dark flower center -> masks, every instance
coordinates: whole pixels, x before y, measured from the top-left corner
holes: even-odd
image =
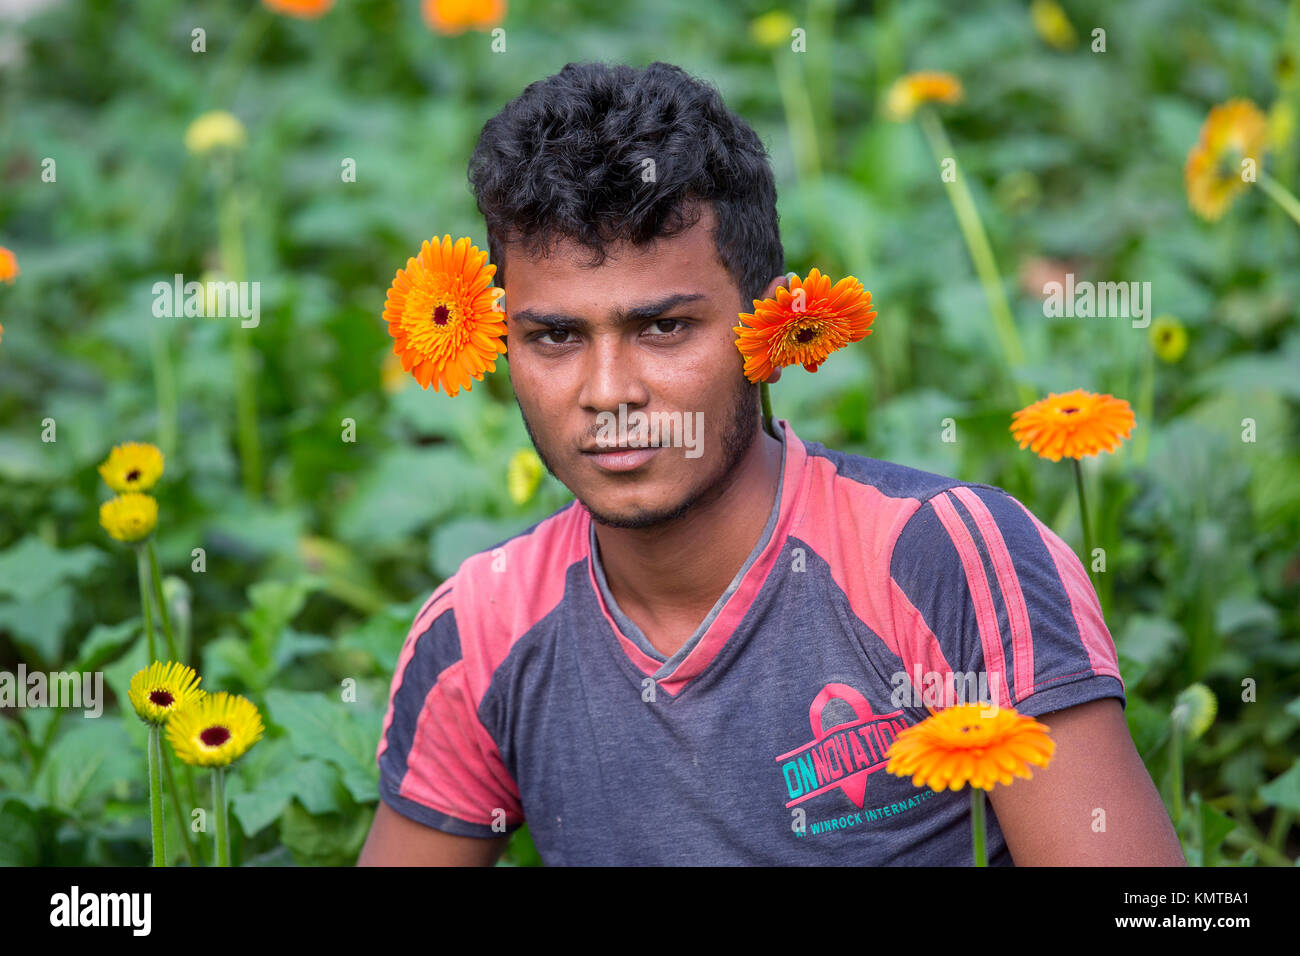
[[[222,726],[213,726],[201,731],[200,738],[205,745],[209,747],[219,747],[230,739],[231,735],[228,729]]]
[[[133,482],[138,480],[140,476],[140,469],[132,469],[126,474],[126,482]]]
[[[1078,412],[1080,408],[1074,407],[1068,407],[1060,409],[1063,414],[1073,414]]]
[[[1172,337],[1172,332],[1168,330],[1163,330],[1159,337],[1161,341],[1166,343],[1170,341]]]
[[[811,341],[816,336],[816,331],[811,328],[806,328],[799,331],[796,336],[796,340],[801,344],[805,344]]]
[[[437,325],[442,326],[447,323],[449,316],[449,311],[445,305],[439,305],[433,310],[432,319]]]
[[[165,690],[159,689],[151,692],[149,698],[152,703],[160,707],[169,707],[174,703],[174,698],[172,694]]]

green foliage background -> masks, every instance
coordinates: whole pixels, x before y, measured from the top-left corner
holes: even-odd
[[[416,0],[344,2],[315,22],[277,17],[253,3],[58,3],[0,24],[0,244],[15,250],[23,274],[0,297],[0,669],[103,670],[114,699],[100,721],[53,709],[18,709],[0,715],[0,862],[11,864],[145,864],[150,856],[144,730],[125,703],[125,685],[145,660],[133,556],[98,527],[99,462],[122,440],[165,443],[157,543],[172,607],[207,688],[246,693],[263,709],[269,732],[230,776],[237,864],[353,863],[377,803],[374,753],[397,651],[421,601],[467,555],[529,526],[569,498],[548,475],[532,500],[517,506],[505,490],[506,461],[527,443],[504,366],[457,400],[381,376],[390,341],[379,317],[393,272],[434,233],[486,239],[466,182],[465,164],[482,124],[523,87],[574,60],[674,63],[715,83],[771,148],[788,268],[860,277],[877,303],[875,334],[831,358],[814,376],[790,369],[773,389],[774,408],[808,440],[1008,489],[1076,546],[1081,538],[1070,470],[1017,449],[1007,430],[1016,402],[984,297],[932,155],[916,123],[887,123],[878,106],[887,84],[909,69],[945,69],[961,77],[967,96],[941,115],[993,246],[1028,358],[1019,378],[1038,395],[1083,388],[1129,398],[1140,416],[1133,440],[1086,468],[1099,543],[1109,555],[1100,588],[1128,687],[1127,717],[1142,756],[1172,809],[1171,716],[1178,694],[1197,681],[1214,691],[1219,713],[1203,736],[1182,741],[1186,807],[1178,826],[1190,863],[1290,865],[1300,854],[1300,667],[1300,468],[1296,414],[1300,393],[1300,228],[1255,189],[1212,225],[1188,211],[1181,169],[1209,107],[1238,95],[1300,115],[1300,5],[1263,1],[1063,3],[1079,42],[1057,50],[1036,34],[1027,2],[792,3],[786,10],[807,32],[807,53],[764,49],[748,32],[767,2],[509,3],[503,54],[482,31],[444,38],[423,25]],[[1154,360],[1147,334],[1121,319],[1045,319],[1038,291],[1020,278],[1040,259],[1070,263],[1081,279],[1150,282],[1156,313],[1174,314],[1190,330],[1190,350],[1174,365]],[[231,267],[223,223],[237,235],[249,278],[261,281],[261,326],[245,331],[234,319],[153,318],[152,283]],[[227,167],[187,153],[182,138],[194,117],[217,107],[235,112],[250,140]],[[250,470],[239,422],[239,361],[250,363],[259,463]],[[1297,135],[1270,152],[1265,168],[1294,191]],[[537,863],[525,829],[512,842],[505,864]],[[169,847],[181,862],[181,840],[169,807]],[[1092,27],[1106,29],[1107,51],[1090,50]],[[43,158],[57,159],[57,182],[41,181]],[[206,30],[206,53],[191,51],[193,28]],[[356,182],[341,181],[343,159],[356,160]],[[340,441],[344,418],[355,421],[356,442]],[[1258,440],[1242,442],[1243,419],[1254,420]],[[193,548],[205,549],[206,570],[192,571]],[[959,439],[939,440],[948,417]]]

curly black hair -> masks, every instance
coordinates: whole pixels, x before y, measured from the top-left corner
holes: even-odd
[[[699,220],[702,202],[714,204],[717,252],[740,292],[743,308],[761,296],[771,278],[784,272],[784,255],[779,233],[775,185],[764,145],[752,128],[726,107],[717,89],[671,64],[656,61],[643,68],[595,63],[570,63],[557,73],[529,85],[485,124],[469,163],[469,179],[486,224],[491,261],[497,265],[496,284],[505,286],[505,244],[518,243],[528,259],[548,255],[558,240],[568,240],[592,250],[591,267],[604,263],[606,244],[627,240],[639,247],[689,228]]]

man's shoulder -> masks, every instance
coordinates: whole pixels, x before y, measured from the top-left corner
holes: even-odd
[[[1003,496],[1012,501],[1011,496],[1001,488],[985,483],[964,480],[856,453],[830,448],[820,443],[811,441],[804,444],[811,462],[825,462],[821,467],[855,486],[869,487],[884,498],[898,501],[910,513],[917,511],[938,496],[959,489],[968,489],[982,497],[990,495]]]
[[[417,616],[417,623],[445,610],[454,612],[446,625],[455,629],[463,648],[476,644],[489,658],[500,659],[514,642],[562,601],[571,567],[586,556],[586,515],[576,499],[521,531],[465,558],[453,573],[432,594]]]
[[[505,580],[509,581],[511,590],[517,592],[522,586],[534,583],[550,572],[561,572],[586,553],[586,531],[585,512],[575,499],[526,528],[466,557],[449,580],[461,587],[482,587],[501,589]]]

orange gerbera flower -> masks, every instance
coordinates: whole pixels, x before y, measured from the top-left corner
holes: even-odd
[[[20,273],[16,258],[13,252],[6,247],[0,246],[0,282],[11,283]]]
[[[1128,438],[1135,424],[1135,416],[1128,402],[1109,395],[1076,390],[1065,394],[1053,394],[1014,413],[1011,431],[1021,448],[1030,447],[1036,455],[1058,462],[1063,456],[1077,459],[1114,450],[1123,440]]]
[[[395,341],[394,353],[400,358],[403,370],[411,373],[424,389],[431,384],[455,396],[461,387],[471,390],[471,378],[481,380],[486,371],[495,371],[495,357],[505,352],[505,312],[494,310],[495,293],[490,285],[497,266],[486,264],[487,254],[474,247],[467,236],[453,242],[448,234],[442,240],[424,241],[418,258],[409,258],[405,269],[399,269],[388,293],[383,316]]]
[[[1235,99],[1212,108],[1201,129],[1198,142],[1189,150],[1185,166],[1185,184],[1190,207],[1200,216],[1211,221],[1220,219],[1237,194],[1247,188],[1249,181],[1243,178],[1243,159],[1253,159],[1258,174],[1268,141],[1268,121],[1259,109],[1249,100]]]
[[[458,35],[469,29],[484,30],[501,24],[506,12],[506,0],[422,0],[421,7],[423,16],[429,27],[444,35]]]
[[[937,71],[922,71],[901,76],[890,86],[885,99],[885,113],[889,119],[900,122],[909,119],[922,104],[929,102],[957,103],[962,99],[963,89],[959,80],[950,73]]]
[[[848,276],[831,286],[831,280],[814,267],[805,281],[793,275],[788,289],[784,286],[777,288],[776,299],[754,300],[755,312],[737,315],[746,324],[735,327],[737,347],[745,358],[744,372],[749,381],[757,383],[766,380],[776,368],[798,363],[813,373],[830,353],[869,334],[876,313],[871,307],[871,295],[856,277]]]
[[[324,15],[333,6],[333,0],[263,0],[264,6],[271,11],[303,19],[313,19]]]
[[[1019,714],[1012,708],[973,703],[955,706],[932,714],[929,718],[900,732],[886,753],[888,773],[898,776],[911,776],[914,785],[942,791],[950,787],[955,791],[969,783],[973,788],[989,790],[997,783],[1012,784],[1014,776],[1031,778],[1030,765],[1046,767],[1055,751],[1055,744],[1048,735],[1049,728],[1031,717]]]

